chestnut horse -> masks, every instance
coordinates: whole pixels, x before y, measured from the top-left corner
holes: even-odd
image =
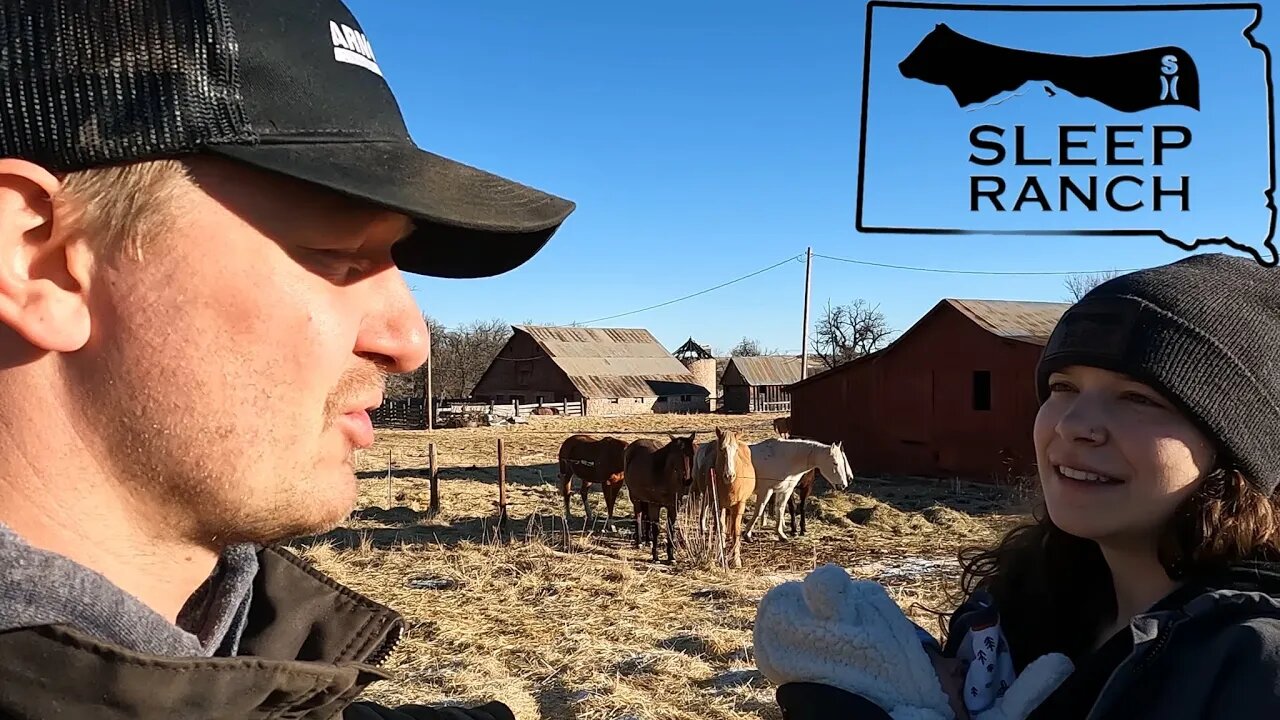
[[[601,484],[607,510],[606,529],[610,532],[617,532],[613,522],[615,503],[624,481],[624,455],[627,445],[626,441],[610,436],[599,438],[584,434],[575,434],[566,439],[560,447],[558,455],[559,466],[558,479],[564,503],[565,522],[567,528],[570,517],[571,480],[576,476],[581,482],[580,492],[584,506],[584,531],[593,521],[588,495],[591,484]]]
[[[739,438],[735,431],[716,428],[714,468],[710,483],[715,493],[716,509],[715,523],[718,537],[728,537],[727,557],[731,557],[732,568],[741,568],[741,528],[747,500],[755,494],[756,480],[750,445]]]
[[[787,416],[776,418],[773,421],[773,427],[778,436],[784,438],[789,438],[791,431],[791,416]]]
[[[639,547],[643,537],[652,543],[652,558],[655,563],[658,559],[657,523],[663,508],[667,509],[667,560],[674,563],[674,547],[675,515],[681,496],[687,494],[692,483],[695,451],[694,434],[685,437],[669,436],[670,440],[664,447],[654,440],[640,439],[632,442],[627,446],[624,456],[624,480],[636,517],[635,547]]]

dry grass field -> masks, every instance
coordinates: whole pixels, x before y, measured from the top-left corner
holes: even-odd
[[[945,610],[956,573],[956,551],[965,545],[990,543],[1017,518],[1018,498],[1008,491],[930,481],[857,479],[847,491],[834,491],[821,481],[810,501],[807,535],[780,541],[767,523],[743,549],[743,569],[721,570],[705,560],[694,539],[678,549],[675,566],[651,562],[648,550],[633,548],[631,508],[623,491],[615,517],[620,535],[605,533],[602,522],[584,534],[582,506],[575,488],[569,537],[565,537],[554,461],[561,440],[576,431],[616,435],[628,440],[696,430],[704,442],[717,424],[737,429],[752,441],[772,436],[772,416],[667,415],[617,419],[565,417],[533,418],[529,425],[424,431],[379,431],[377,444],[360,456],[361,505],[343,527],[321,537],[299,540],[294,547],[342,582],[402,612],[409,623],[405,639],[388,665],[397,679],[373,685],[367,697],[383,703],[474,703],[496,698],[510,705],[520,719],[779,719],[770,684],[753,668],[751,632],[756,602],[768,588],[828,562],[841,563],[857,576],[880,579],[913,618],[932,629],[938,622],[917,604]],[[496,533],[497,499],[496,439],[505,443],[510,521],[506,533]],[[442,512],[429,515],[427,443],[436,445]],[[599,522],[604,516],[604,500],[597,487],[590,496]],[[388,504],[388,460],[392,478]]]

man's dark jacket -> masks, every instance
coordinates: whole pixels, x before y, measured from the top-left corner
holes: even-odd
[[[247,621],[236,657],[181,658],[137,653],[99,640],[64,625],[33,626],[0,633],[0,718],[7,720],[354,720],[515,720],[509,708],[497,702],[473,709],[411,705],[393,709],[355,700],[370,683],[390,677],[381,667],[398,643],[404,626],[399,614],[335,582],[283,548],[273,547],[260,550]]]

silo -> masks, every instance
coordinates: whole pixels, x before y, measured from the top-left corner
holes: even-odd
[[[699,385],[707,389],[709,394],[707,411],[712,412],[716,411],[717,385],[717,361],[708,347],[697,343],[691,338],[672,354],[679,359],[691,373]]]
[[[708,411],[712,412],[716,411],[717,385],[717,361],[713,358],[699,358],[683,361],[699,385],[704,387],[709,391],[708,404]]]

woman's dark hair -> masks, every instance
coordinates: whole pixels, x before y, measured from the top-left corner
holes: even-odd
[[[966,596],[979,589],[990,593],[998,610],[1016,668],[1019,673],[1027,662],[1049,652],[1061,652],[1076,660],[1091,651],[1097,633],[1115,618],[1116,606],[1110,571],[1096,542],[1070,535],[1053,524],[1041,499],[1032,515],[1033,521],[1013,529],[993,548],[969,548],[960,552],[961,589]],[[1159,541],[1159,560],[1172,579],[1207,575],[1239,560],[1280,560],[1280,492],[1266,497],[1236,469],[1228,467],[1210,472],[1195,493],[1179,506]]]

